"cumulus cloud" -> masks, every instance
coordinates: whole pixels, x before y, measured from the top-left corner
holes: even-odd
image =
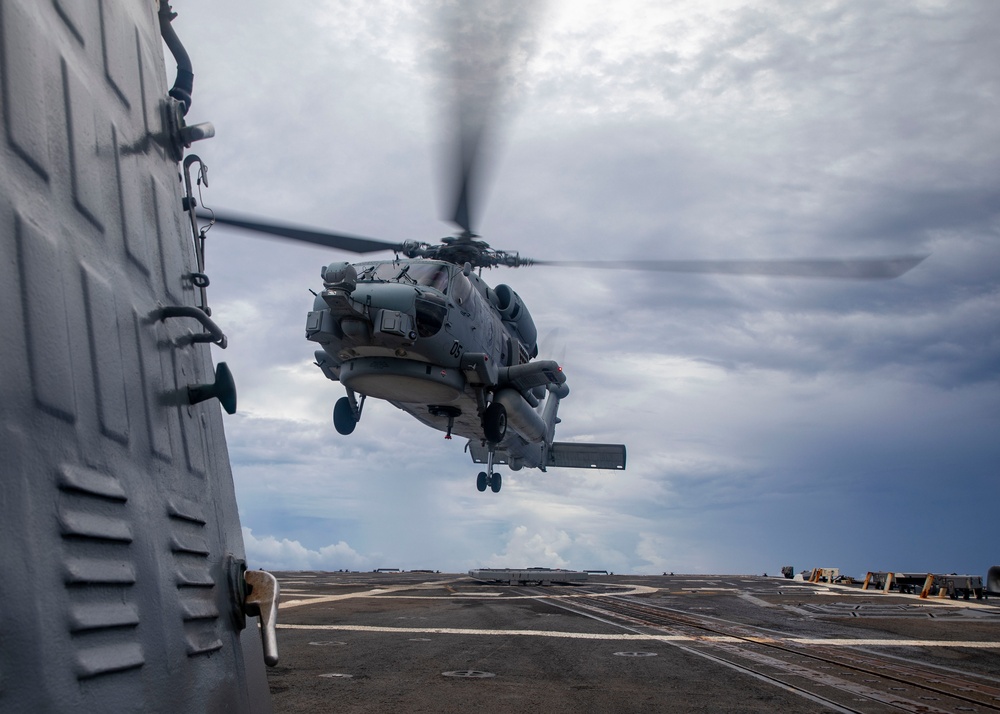
[[[518,525],[511,532],[507,541],[505,550],[501,553],[491,555],[489,559],[490,567],[507,567],[511,568],[536,567],[565,568],[569,562],[559,554],[571,545],[571,538],[566,532],[546,528],[544,532],[534,531],[523,525]]]
[[[316,550],[307,548],[298,541],[283,538],[279,539],[271,535],[255,536],[251,528],[244,526],[242,530],[248,566],[257,569],[292,570],[362,570],[371,567],[371,559],[360,554],[343,541],[324,546]]]

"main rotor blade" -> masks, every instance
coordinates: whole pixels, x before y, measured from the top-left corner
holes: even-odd
[[[479,183],[482,174],[486,146],[494,136],[501,103],[515,83],[515,75],[522,70],[533,41],[526,31],[531,25],[539,4],[538,0],[496,0],[492,2],[456,3],[446,6],[441,20],[447,27],[449,73],[453,92],[454,130],[453,182],[454,208],[450,219],[467,233],[474,233]]]
[[[875,280],[896,278],[906,273],[929,256],[926,255],[877,258],[762,260],[654,260],[632,261],[556,261],[530,260],[533,265],[654,271],[679,273],[722,274],[756,276],[849,279]]]
[[[197,215],[201,219],[212,220],[216,223],[259,232],[272,236],[300,241],[327,247],[361,254],[382,251],[399,251],[403,249],[402,245],[381,240],[302,227],[289,224],[276,223],[261,219],[224,212],[199,210]]]

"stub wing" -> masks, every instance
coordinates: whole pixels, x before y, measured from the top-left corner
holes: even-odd
[[[589,468],[619,470],[624,470],[626,463],[626,446],[621,444],[601,444],[554,442],[549,449],[545,466],[575,468]]]

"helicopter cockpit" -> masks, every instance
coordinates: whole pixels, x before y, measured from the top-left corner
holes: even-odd
[[[375,282],[397,282],[434,288],[443,294],[447,293],[450,276],[449,266],[445,264],[431,263],[416,263],[410,262],[402,263],[387,261],[358,265],[358,282],[368,281]]]

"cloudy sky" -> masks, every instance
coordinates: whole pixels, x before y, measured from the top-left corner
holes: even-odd
[[[459,440],[447,441],[385,402],[370,401],[354,435],[335,433],[330,411],[344,391],[315,368],[303,328],[323,264],[352,256],[219,228],[210,231],[207,269],[214,316],[229,336],[230,348],[214,352],[234,370],[240,411],[225,421],[249,559],[253,567],[338,569],[556,566],[622,572],[758,573],[832,565],[854,575],[877,569],[981,573],[1000,560],[996,534],[1000,489],[1000,51],[1000,5],[992,0],[955,2],[664,0],[611,3],[568,0],[533,8],[523,22],[492,150],[477,229],[494,246],[542,259],[792,258],[931,254],[925,262],[898,280],[881,282],[757,278],[538,268],[489,272],[486,280],[515,287],[534,315],[547,353],[562,360],[572,393],[562,406],[558,439],[628,444],[627,471],[506,471],[500,494],[476,491],[474,466]],[[449,233],[446,171],[452,136],[440,2],[350,0],[302,3],[226,0],[205,4],[178,0],[176,28],[192,56],[196,77],[191,121],[213,121],[218,136],[194,147],[210,167],[205,205],[394,241],[437,239]]]

